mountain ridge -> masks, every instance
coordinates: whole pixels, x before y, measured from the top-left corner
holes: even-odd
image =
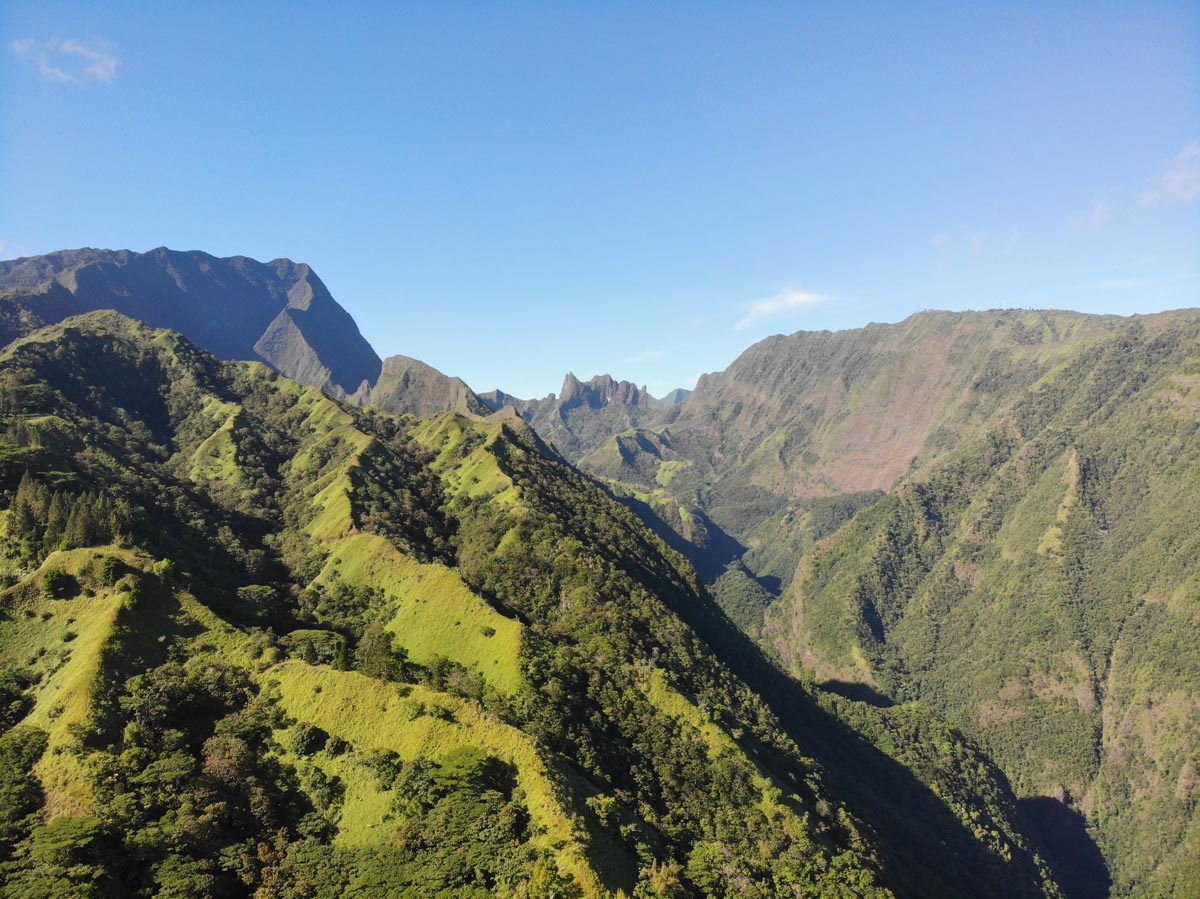
[[[0,263],[0,287],[6,302],[22,304],[48,324],[78,312],[114,307],[157,326],[174,326],[224,358],[257,358],[305,382],[353,394],[363,381],[375,381],[381,363],[352,320],[308,265],[280,258],[264,264],[242,255],[221,259],[199,251],[174,251],[161,247],[146,253],[89,249],[61,252]]]
[[[0,669],[5,717],[0,723],[0,862],[8,887],[23,894],[285,896],[444,890],[529,895],[714,895],[732,878],[740,891],[878,896],[1058,895],[1001,774],[972,746],[922,710],[850,708],[789,678],[722,616],[685,563],[597,484],[557,458],[522,420],[447,412],[421,420],[343,404],[255,363],[219,361],[182,337],[103,310],[41,328],[0,351],[1,480],[5,493]]]
[[[409,356],[365,357],[378,371],[351,390],[339,352],[367,343],[308,266],[287,261],[84,249],[0,264],[0,336],[23,355],[35,344],[71,354],[74,340],[111,353],[95,333],[125,334],[127,326],[99,311],[68,319],[79,304],[112,298],[133,312],[163,315],[162,297],[254,296],[232,317],[207,320],[176,304],[183,323],[236,358],[255,358],[319,390],[299,394],[315,416],[344,421],[312,458],[359,452],[346,493],[318,485],[324,506],[305,533],[400,540],[421,563],[455,567],[441,527],[473,529],[501,557],[508,545],[486,524],[513,502],[554,534],[528,571],[557,570],[552,547],[589,547],[588,565],[615,564],[701,638],[820,764],[871,848],[859,861],[898,894],[920,894],[911,869],[893,857],[909,851],[936,867],[940,851],[904,819],[904,804],[868,796],[845,763],[852,757],[879,791],[904,782],[908,806],[942,822],[940,833],[985,868],[995,851],[1016,853],[1027,888],[1076,896],[1184,894],[1196,871],[1187,850],[1200,839],[1195,771],[1200,737],[1176,711],[1197,703],[1197,586],[1186,568],[1198,544],[1188,511],[1200,495],[1189,469],[1197,441],[1200,309],[1103,317],[1060,310],[931,311],[855,329],[774,335],[747,348],[729,367],[659,401],[630,381],[567,374],[560,393],[526,401],[497,390],[482,394]],[[95,370],[108,422],[130,430],[127,467],[159,451],[141,440],[188,447],[190,477],[206,502],[252,514],[283,470],[253,467],[296,441],[265,407],[296,395],[283,386],[211,393],[207,364],[185,363],[198,388],[159,358],[146,377],[162,394],[130,387],[123,369]],[[997,838],[983,854],[925,790],[952,791],[928,753],[944,742],[958,764],[1001,765],[953,801],[993,817]],[[456,558],[465,587],[525,625],[552,607],[551,592],[528,609],[518,568],[498,568],[486,555]],[[519,683],[515,663],[478,636],[455,636],[452,657],[494,685]],[[84,445],[61,424],[9,410],[9,439],[20,450]],[[138,359],[154,360],[168,343],[180,360],[199,358],[174,336],[117,338]],[[74,402],[99,403],[65,372],[44,361],[50,384]],[[417,464],[385,447],[401,431],[437,458]],[[344,546],[334,554],[374,585],[385,577]],[[180,419],[172,406],[196,388],[210,411]],[[220,333],[232,321],[263,329],[250,345]],[[507,627],[452,590],[455,602],[501,634]],[[554,626],[575,627],[587,616],[564,599]],[[338,644],[314,620],[293,639]],[[11,397],[45,389],[11,369]],[[637,679],[637,689],[680,711],[655,682]],[[429,663],[429,643],[404,644],[416,665]],[[969,881],[948,873],[941,892],[960,895]],[[271,434],[272,448],[253,442],[249,422]],[[402,613],[424,623],[419,603],[404,601]],[[576,505],[616,528],[600,533]],[[18,568],[27,594],[42,575]],[[518,542],[532,549],[540,532],[525,529]],[[796,680],[781,675],[768,658],[780,658]],[[625,640],[615,619],[607,639]],[[64,455],[60,473],[81,470]]]

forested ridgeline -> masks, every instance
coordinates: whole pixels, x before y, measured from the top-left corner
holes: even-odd
[[[684,561],[602,488],[556,459],[521,422],[449,414],[421,421],[345,406],[255,364],[220,362],[173,333],[152,330],[111,313],[92,313],[18,339],[0,357],[5,592],[0,600],[1,777],[0,842],[5,896],[151,896],[708,895],[1056,895],[1004,780],[979,751],[927,713],[819,699],[780,672],[720,612]]]

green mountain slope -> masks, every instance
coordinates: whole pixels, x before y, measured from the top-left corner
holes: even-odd
[[[1107,337],[1045,372],[990,423],[862,513],[805,559],[791,589],[769,614],[770,638],[795,668],[822,679],[862,682],[897,699],[920,699],[981,742],[1045,819],[1046,839],[1058,842],[1058,863],[1082,896],[1103,892],[1107,876],[1116,895],[1192,895],[1200,876],[1200,784],[1195,775],[1200,754],[1200,529],[1200,314],[1190,312],[1120,322]],[[1071,841],[1071,814],[1084,816],[1109,864],[1109,873],[1088,864],[1081,825]]]
[[[1191,415],[1195,311],[1131,318],[1014,310],[983,313],[923,313],[896,325],[771,338],[747,350],[727,371],[706,376],[678,409],[642,426],[614,434],[582,455],[578,465],[596,476],[692,563],[728,615],[800,674],[848,696],[879,702],[919,700],[983,743],[1013,780],[1073,895],[1188,895],[1200,850],[1196,821],[1193,671],[1200,647],[1192,626],[1195,491],[1192,434],[1175,419]],[[1167,399],[1149,400],[1151,381]]]
[[[1122,319],[1065,312],[1003,310],[978,313],[923,312],[898,323],[838,332],[805,332],[768,338],[749,348],[725,371],[704,375],[685,401],[649,428],[664,433],[681,465],[672,463],[670,492],[681,502],[700,509],[747,550],[766,550],[766,557],[755,559],[757,573],[784,587],[799,558],[795,551],[781,556],[776,547],[788,519],[800,520],[813,511],[813,499],[858,497],[853,505],[890,488],[902,475],[928,464],[973,435],[1045,373],[1112,334]],[[629,471],[659,466],[625,451],[621,472],[610,463],[617,451],[603,444],[579,461],[585,469],[619,481],[630,480]]]
[[[621,503],[556,457],[519,418],[448,413],[422,422],[344,405],[255,363],[221,363],[177,334],[149,329],[113,313],[94,313],[37,331],[0,353],[3,592],[0,596],[0,861],[4,896],[718,895],[1056,895],[1007,783],[980,752],[919,705],[880,709],[813,691],[783,673],[720,612],[686,563]]]

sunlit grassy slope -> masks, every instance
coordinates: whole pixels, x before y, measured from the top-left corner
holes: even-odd
[[[274,668],[265,675],[269,683],[278,686],[284,710],[300,721],[314,724],[367,750],[390,750],[405,759],[444,757],[453,750],[466,746],[479,747],[515,765],[544,846],[557,848],[564,867],[594,891],[599,885],[586,859],[585,847],[576,840],[570,819],[565,815],[532,741],[520,731],[492,719],[455,697],[413,685],[385,685],[359,674],[289,662]],[[342,813],[341,835],[346,842],[361,843],[386,839],[386,832],[381,832],[383,803],[364,782],[366,774],[353,775],[352,796]]]
[[[400,553],[388,541],[375,535],[357,534],[335,543],[319,579],[336,578],[381,589],[393,604],[387,627],[416,663],[425,663],[440,655],[479,672],[498,689],[509,694],[517,690],[521,681],[519,662],[520,622],[502,615],[464,585],[460,576],[453,570],[437,564],[422,563]]]

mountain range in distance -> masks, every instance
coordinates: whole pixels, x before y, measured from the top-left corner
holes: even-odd
[[[732,740],[788,792],[803,754],[820,758],[819,801],[845,804],[848,829],[815,837],[874,886],[901,895],[1189,896],[1200,879],[1200,445],[1200,310],[1122,317],[1047,310],[918,313],[899,323],[770,337],[751,346],[729,366],[663,398],[605,374],[584,382],[568,373],[559,392],[538,400],[481,392],[409,356],[379,357],[308,265],[158,249],[147,253],[82,249],[0,263],[0,327],[11,390],[47,390],[67,405],[26,410],[21,428],[70,408],[121,430],[144,420],[154,440],[135,429],[108,450],[117,460],[153,458],[155,445],[187,450],[187,477],[176,458],[144,472],[201,503],[251,516],[268,495],[265,554],[315,540],[356,573],[359,560],[342,541],[377,533],[401,553],[465,578],[481,627],[501,632],[513,620],[540,639],[578,641],[609,658],[568,606],[527,605],[538,588],[464,550],[463,534],[503,556],[499,521],[513,501],[589,567],[610,565],[671,608],[662,627],[698,636],[716,680],[682,690],[701,707],[733,703],[741,717],[721,733],[747,733],[746,708],[711,685],[728,675],[762,700],[798,753],[763,762],[766,730]],[[564,795],[617,796],[614,812],[580,814],[591,830],[559,850],[558,863],[590,891],[640,889],[677,863],[681,890],[700,889],[715,850],[700,819],[672,826],[614,772],[617,759],[598,754]],[[148,395],[83,397],[55,357],[82,351],[113,359],[95,372],[101,388],[127,358],[142,359],[167,407]],[[177,332],[220,359],[258,361],[315,393],[292,393],[248,369],[222,369],[100,310]],[[905,795],[936,822],[944,797],[971,835],[935,822],[930,832],[866,790],[888,789],[889,775],[922,783]],[[83,438],[50,423],[29,458],[87,484],[101,471],[58,450]],[[346,463],[341,492],[306,494],[296,465]],[[301,708],[295,689],[312,677],[297,652],[286,671],[284,703]],[[543,734],[564,761],[595,747],[551,728]],[[317,411],[320,392],[334,399],[300,425],[278,416],[285,396]],[[564,644],[556,650],[565,683],[604,666],[572,659]],[[476,671],[491,650],[475,639],[455,649],[455,662]],[[290,633],[339,633],[328,610],[310,616]],[[680,684],[689,650],[671,641],[667,681]],[[500,682],[533,689],[525,655]],[[370,417],[373,409],[405,416],[399,437]],[[418,596],[400,593],[398,608],[426,627]],[[923,894],[918,870],[941,864],[947,872]],[[415,665],[430,664],[430,642],[403,647]],[[987,869],[1003,879],[995,893],[970,878]],[[342,635],[351,647],[368,638],[357,624]],[[548,725],[512,718],[521,734]],[[664,703],[634,667],[626,674]],[[432,455],[409,458],[408,438]],[[583,508],[606,523],[593,533]],[[551,554],[521,564],[555,566]],[[936,847],[955,844],[953,865]]]
[[[478,396],[465,383],[402,354],[381,360],[309,265],[281,258],[264,264],[242,256],[221,259],[199,251],[176,251],[162,247],[143,253],[86,248],[0,262],[0,291],[6,299],[5,316],[23,315],[31,322],[49,324],[71,315],[111,308],[155,326],[177,330],[221,358],[262,360],[286,376],[342,398],[399,413],[430,414],[452,408],[482,415],[508,404],[534,415],[554,406],[554,394],[540,401],[516,399],[498,390]],[[689,392],[679,388],[660,401],[649,396],[643,388],[602,375],[584,385],[568,374],[559,401],[567,409],[582,403],[594,409],[609,403],[654,407],[680,402]]]

